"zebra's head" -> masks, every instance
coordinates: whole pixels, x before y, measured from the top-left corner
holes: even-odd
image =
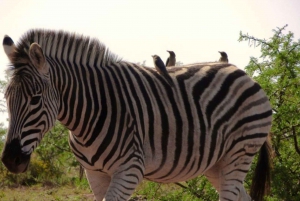
[[[26,171],[29,163],[31,154],[37,146],[46,132],[54,125],[58,111],[57,99],[50,81],[49,63],[47,61],[40,46],[36,43],[28,44],[26,49],[26,44],[21,44],[16,47],[10,37],[5,36],[3,42],[4,50],[10,60],[12,69],[11,78],[6,90],[5,95],[9,117],[9,125],[4,148],[1,159],[8,170],[14,173],[20,173]]]

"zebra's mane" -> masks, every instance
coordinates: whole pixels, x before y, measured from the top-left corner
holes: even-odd
[[[32,29],[27,32],[21,37],[20,41],[16,44],[16,48],[11,61],[12,64],[9,70],[15,71],[19,67],[29,63],[30,61],[28,54],[28,51],[31,44],[35,42],[39,44],[41,47],[45,56],[53,58],[62,59],[63,55],[73,52],[74,56],[74,60],[79,61],[84,58],[87,62],[91,58],[99,60],[102,66],[110,62],[120,62],[121,60],[118,56],[110,52],[108,48],[102,43],[98,40],[90,37],[64,31],[58,31],[39,29]],[[75,58],[79,56],[82,58]]]

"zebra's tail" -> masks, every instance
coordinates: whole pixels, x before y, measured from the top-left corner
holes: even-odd
[[[257,163],[252,181],[252,185],[250,191],[250,195],[253,201],[263,201],[263,199],[264,195],[269,194],[270,190],[270,175],[271,169],[272,153],[272,149],[270,139],[268,135],[267,139],[261,148],[260,151]]]

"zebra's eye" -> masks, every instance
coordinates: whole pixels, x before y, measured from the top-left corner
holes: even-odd
[[[35,96],[33,96],[30,102],[31,105],[36,105],[40,100],[41,96],[39,95]]]

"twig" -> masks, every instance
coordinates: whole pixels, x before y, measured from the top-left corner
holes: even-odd
[[[251,57],[251,61],[259,68],[260,72],[262,72],[262,70],[260,66],[255,60],[256,59],[252,59]]]
[[[182,188],[187,190],[192,193],[195,197],[200,198],[202,197],[200,195],[189,188],[177,182],[174,183]]]
[[[295,126],[292,126],[293,134],[294,143],[296,152],[300,155],[300,150],[298,146],[297,136],[296,135]]]

